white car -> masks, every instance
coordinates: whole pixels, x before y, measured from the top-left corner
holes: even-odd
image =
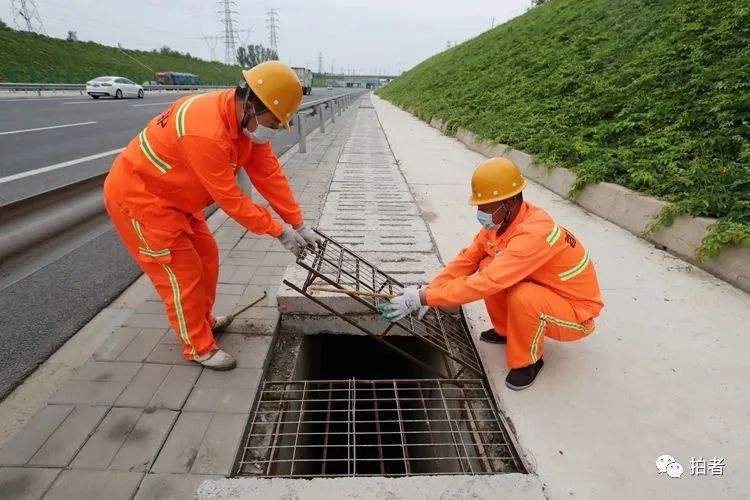
[[[329,84],[327,87],[328,92],[329,91],[332,91],[333,90],[333,86]]]
[[[87,82],[86,87],[86,91],[93,99],[97,99],[102,96],[109,96],[118,99],[125,97],[134,97],[143,98],[144,94],[144,88],[126,78],[114,76],[102,76]]]

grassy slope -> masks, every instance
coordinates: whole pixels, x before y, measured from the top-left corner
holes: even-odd
[[[83,83],[94,77],[104,75],[115,75],[127,77],[138,83],[155,79],[153,73],[125,55],[115,47],[106,46],[91,42],[72,42],[19,31],[0,30],[0,81],[66,83]],[[206,84],[235,84],[240,79],[240,67],[215,63],[211,63],[199,59],[176,56],[167,56],[143,51],[125,50],[129,55],[156,71],[170,70],[198,74]]]
[[[483,137],[535,154],[548,164],[570,167],[578,174],[577,190],[588,182],[609,181],[674,202],[659,221],[668,223],[671,216],[681,213],[719,217],[702,249],[702,256],[713,255],[726,244],[750,244],[750,148],[747,141],[750,128],[750,7],[746,0],[554,0],[469,41],[426,60],[380,91],[380,95],[428,120],[435,116],[447,121],[451,131],[464,127]]]

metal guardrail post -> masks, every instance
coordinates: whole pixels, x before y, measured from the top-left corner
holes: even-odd
[[[330,101],[331,117],[332,124],[333,123],[335,123],[335,112],[334,107],[336,104],[336,103],[335,99]]]
[[[301,113],[298,112],[295,117],[296,123],[297,128],[298,126],[298,137],[299,153],[306,153],[306,134],[304,128],[304,120]]]
[[[317,114],[318,113],[320,120],[320,131],[321,133],[325,133],[325,118],[323,114],[324,109],[321,104],[314,107]]]
[[[337,98],[337,108],[338,114],[340,117],[342,112],[341,105],[339,104],[339,100]]]

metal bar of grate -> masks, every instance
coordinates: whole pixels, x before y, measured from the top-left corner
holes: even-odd
[[[317,281],[336,287],[378,293],[384,290],[394,293],[400,292],[404,285],[369,262],[322,233],[318,232],[324,239],[323,245],[317,249],[304,249],[296,263],[307,271],[308,275],[301,287],[286,280],[286,284],[361,330],[370,336],[382,338],[383,334],[376,333],[366,326],[363,318],[357,317],[350,318],[318,300],[308,288]],[[431,308],[421,321],[414,315],[410,315],[393,324],[399,330],[419,339],[476,375],[482,375],[481,364],[469,334],[460,315],[451,315],[437,308]],[[378,310],[378,298],[373,297],[351,296],[351,300],[356,300],[374,312]],[[446,378],[456,378],[448,366],[449,372],[441,375]]]
[[[427,474],[485,474],[523,471],[522,466],[495,411],[491,397],[481,379],[406,379],[350,380],[318,380],[264,381],[238,468],[238,475],[272,477],[403,476]]]

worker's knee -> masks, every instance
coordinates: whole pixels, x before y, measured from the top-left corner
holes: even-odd
[[[539,286],[528,282],[521,282],[508,289],[507,294],[508,307],[512,309],[520,308],[534,310],[538,305],[539,296],[538,291]]]

